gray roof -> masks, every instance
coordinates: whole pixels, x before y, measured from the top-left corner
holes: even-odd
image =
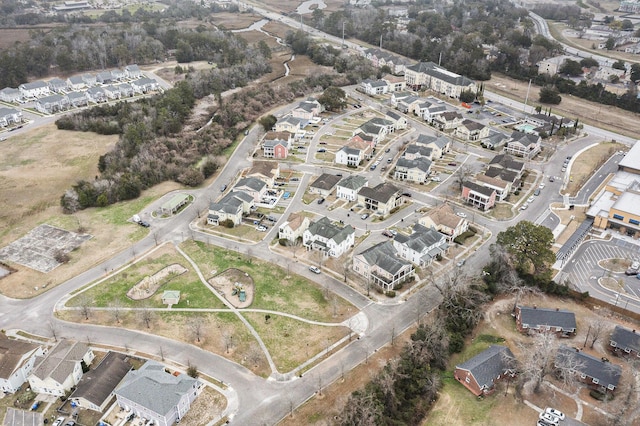
[[[393,111],[389,110],[386,114],[386,117],[390,117],[392,119],[397,121],[398,120],[402,118],[403,116]]]
[[[425,146],[431,144],[433,144],[439,148],[444,149],[449,142],[448,138],[444,136],[435,137],[424,134],[420,134],[416,140],[416,144]]]
[[[40,346],[38,345],[26,342],[21,340],[9,339],[4,333],[0,333],[0,378],[4,379],[8,379],[20,365],[23,356],[36,349]]]
[[[332,174],[324,173],[318,177],[310,186],[311,187],[323,190],[331,190],[341,179],[340,177]]]
[[[25,83],[19,86],[26,90],[28,90],[47,87],[49,86],[43,81],[33,81],[35,82]]]
[[[415,224],[413,229],[413,233],[410,235],[399,233],[395,236],[395,240],[401,244],[406,246],[419,253],[423,253],[428,248],[439,243],[444,244],[446,241],[446,236],[443,234],[431,228],[425,227],[419,224]]]
[[[499,178],[506,182],[515,183],[518,179],[518,173],[512,170],[511,170],[490,166],[485,173],[486,176],[494,178]]]
[[[621,367],[590,355],[582,351],[578,351],[574,348],[570,348],[565,345],[561,345],[558,349],[556,357],[556,364],[562,364],[571,360],[575,362],[575,370],[589,377],[598,379],[600,386],[606,387],[610,386],[617,387],[622,371]]]
[[[104,95],[104,90],[101,88],[103,87],[91,87],[87,89],[86,93],[90,94],[91,95],[101,94]]]
[[[240,187],[245,186],[255,191],[260,191],[268,185],[265,182],[257,178],[253,177],[245,177],[238,181],[236,185],[234,186],[234,190]]]
[[[413,143],[415,144],[409,144],[407,147],[403,156],[407,154],[416,154],[420,156],[426,157],[430,157],[432,154],[433,149],[424,145],[420,145]]]
[[[123,383],[115,392],[115,394],[133,402],[149,410],[162,416],[166,416],[169,413],[176,407],[183,395],[193,391],[198,385],[198,380],[181,373],[178,377],[164,371],[164,366],[154,361],[147,361],[140,369],[130,371],[126,376]]]
[[[236,214],[241,207],[244,202],[249,202],[253,200],[252,196],[243,191],[234,191],[230,192],[217,202],[210,203],[209,210],[214,211],[220,211],[229,214]]]
[[[128,362],[128,358],[126,355],[109,351],[99,364],[93,369],[86,373],[79,382],[76,389],[70,397],[71,399],[78,398],[82,398],[100,407],[111,395],[113,391],[123,379],[132,367]]]
[[[157,84],[157,81],[154,79],[146,77],[144,77],[137,80],[132,81],[131,84],[140,87],[146,86],[153,85]]]
[[[72,84],[84,84],[85,82],[83,76],[77,75],[76,76],[72,76],[68,78],[68,81]]]
[[[382,87],[387,86],[387,83],[386,82],[382,80],[378,80],[366,79],[367,80],[363,80],[363,83],[370,85],[372,87]]]
[[[393,122],[389,120],[383,118],[377,117],[375,117],[370,119],[367,123],[368,123],[381,127],[393,126]]]
[[[491,166],[499,166],[504,168],[510,170],[521,172],[525,167],[525,163],[520,161],[515,160],[513,157],[507,154],[500,154],[493,157],[488,164]]]
[[[619,168],[625,168],[640,169],[640,143],[636,142],[634,144],[628,152],[619,163]]]
[[[67,93],[67,96],[70,100],[75,99],[86,99],[86,93],[84,92],[71,92]]]
[[[69,375],[74,371],[75,365],[81,361],[85,354],[90,350],[86,344],[69,340],[61,340],[46,356],[37,358],[32,374],[38,378],[44,380],[50,377],[59,383],[63,383]]]
[[[392,242],[388,240],[377,244],[358,254],[363,256],[369,265],[375,264],[383,270],[393,275],[394,275],[402,269],[411,264],[411,263],[396,256],[396,249],[395,249]]]
[[[463,186],[486,196],[491,196],[495,191],[495,189],[489,188],[475,183],[470,181],[463,182]]]
[[[399,192],[399,189],[395,186],[391,184],[387,183],[381,183],[376,186],[372,188],[366,187],[361,188],[358,194],[367,198],[377,201],[381,203],[387,203],[393,196]]]
[[[469,371],[473,376],[481,388],[491,388],[495,380],[498,376],[503,374],[508,370],[513,369],[510,363],[510,359],[514,357],[511,351],[507,347],[498,345],[493,345],[474,357],[457,366],[455,368]]]
[[[362,124],[359,128],[366,134],[373,135],[379,135],[383,127],[375,124],[373,123],[367,122]]]
[[[338,151],[342,151],[349,155],[359,156],[361,152],[361,150],[360,149],[348,146],[344,146]]]
[[[415,159],[407,159],[406,157],[402,157],[397,160],[396,167],[401,168],[412,169],[416,168],[423,172],[428,173],[430,169],[432,162],[428,158],[424,157],[418,157]]]
[[[365,177],[358,175],[350,175],[339,181],[338,186],[349,189],[357,190],[366,185],[368,181]]]
[[[2,93],[10,95],[18,95],[20,94],[20,90],[15,88],[11,88],[10,87],[6,88],[2,88],[4,89],[0,90],[0,93]]]
[[[407,69],[426,74],[448,83],[460,86],[468,86],[474,83],[471,79],[450,72],[432,62],[420,62],[416,64],[407,67]]]
[[[630,330],[620,326],[616,325],[610,339],[611,345],[617,348],[624,350],[630,350],[635,352],[640,353],[640,334],[637,333],[636,330]]]
[[[57,103],[61,102],[64,98],[63,96],[58,94],[54,94],[54,95],[47,96],[39,99],[38,103],[42,104],[51,103]]]
[[[492,144],[496,145],[509,139],[509,136],[499,132],[493,132],[489,134],[490,135],[482,140],[486,141],[490,141]]]
[[[351,233],[352,235],[355,231],[351,225],[347,225],[342,228],[334,224],[325,216],[317,221],[310,223],[308,230],[313,236],[320,236],[329,240],[332,240],[338,244],[344,241]]]
[[[485,127],[482,123],[468,119],[464,119],[462,123],[463,126],[472,131],[473,130],[480,130],[484,128]]]
[[[139,66],[136,64],[130,64],[132,65],[128,65],[124,68],[125,70],[126,71],[135,72],[139,72],[140,70]]]
[[[402,99],[403,99],[410,96],[414,96],[412,92],[408,91],[402,91],[398,92],[394,92],[392,96],[397,100]]]
[[[455,111],[446,111],[441,114],[437,117],[442,117],[443,119],[447,121],[452,120],[459,119],[463,118],[461,114]]]
[[[18,114],[20,114],[20,111],[16,109],[0,107],[0,117],[4,117],[13,115]]]
[[[111,71],[101,71],[103,72],[99,72],[96,77],[99,80],[111,80],[113,77]]]
[[[58,87],[60,86],[65,87],[67,86],[67,82],[66,81],[59,78],[54,78],[48,81],[49,86]]]
[[[521,323],[526,324],[531,328],[536,328],[540,326],[545,326],[560,327],[564,330],[569,331],[575,331],[576,325],[575,314],[571,311],[556,309],[548,309],[522,306],[518,306],[520,313]]]
[[[539,136],[533,134],[520,132],[515,130],[510,136],[512,140],[518,142],[524,146],[527,146],[535,144],[540,140]]]
[[[376,48],[370,48],[365,50],[366,53],[377,56],[376,57],[385,59],[388,63],[389,61],[393,62],[397,64],[407,64],[411,62],[403,57],[386,52]]]
[[[265,139],[263,143],[263,146],[266,147],[274,147],[278,145],[282,145],[286,147],[289,144],[287,143],[289,142],[278,139],[268,140],[270,139]]]

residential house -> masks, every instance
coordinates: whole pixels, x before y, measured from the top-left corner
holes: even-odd
[[[248,194],[252,197],[254,202],[261,202],[268,188],[266,183],[262,180],[255,177],[246,177],[239,180],[233,188],[232,191],[237,192],[243,192]]]
[[[565,345],[561,345],[558,349],[554,363],[556,367],[568,369],[576,374],[581,382],[586,384],[590,388],[605,393],[611,393],[615,392],[622,374],[622,367],[612,363],[605,358],[598,358],[584,352],[577,348],[571,348]]]
[[[134,96],[135,92],[132,85],[128,83],[122,83],[117,85],[116,86],[120,92],[121,97],[130,97]]]
[[[413,263],[420,267],[429,265],[436,257],[444,255],[448,249],[447,239],[444,235],[432,228],[428,228],[418,224],[414,225],[412,234],[406,235],[402,233],[398,233],[394,238],[393,243],[400,257]]]
[[[422,117],[424,117],[425,113],[428,111],[429,107],[433,106],[433,103],[427,100],[421,99],[420,100],[415,106],[412,112],[417,116]],[[443,108],[443,111],[447,109]]]
[[[600,66],[595,72],[594,77],[596,80],[600,80],[609,83],[613,77],[619,78],[618,79],[623,81],[628,79],[627,73],[626,69],[619,69],[607,66]]]
[[[135,93],[143,94],[159,90],[160,86],[156,80],[151,78],[144,77],[137,80],[130,81],[130,83]]]
[[[47,83],[43,81],[35,81],[33,82],[21,84],[18,88],[23,98],[35,98],[48,95],[51,93],[49,87]]]
[[[382,80],[378,80],[364,79],[360,84],[360,89],[365,93],[371,96],[387,94],[388,90],[388,85],[386,81]]]
[[[63,80],[59,78],[53,78],[47,82],[50,91],[57,93],[64,93],[67,89],[68,91],[68,84],[66,80]]]
[[[537,135],[524,133],[515,131],[511,134],[510,139],[505,148],[505,153],[529,159],[531,159],[541,151],[541,137]]]
[[[114,100],[116,99],[120,99],[121,95],[120,89],[119,89],[118,85],[107,85],[102,87],[103,90],[107,98],[110,99]]]
[[[506,144],[510,137],[500,132],[490,132],[489,135],[482,139],[480,145],[488,149],[494,150],[502,148]]]
[[[83,92],[70,92],[66,95],[69,101],[70,106],[75,107],[80,107],[88,105],[89,100],[87,96],[86,92],[82,91]]]
[[[340,225],[332,223],[326,216],[317,221],[310,223],[308,229],[303,232],[303,245],[309,250],[320,250],[325,256],[338,257],[345,253],[348,249],[354,245],[355,231],[351,225]]]
[[[364,123],[358,128],[353,132],[353,137],[361,133],[371,136],[373,141],[374,146],[385,139],[387,134],[391,133],[395,131],[394,123],[392,121],[376,117]]]
[[[538,74],[547,74],[551,76],[557,75],[564,64],[568,59],[580,62],[581,59],[574,56],[561,55],[554,57],[550,58],[546,58],[541,61],[537,63],[538,69]]]
[[[344,146],[339,150],[337,151],[334,160],[336,164],[346,165],[350,167],[355,167],[359,166],[364,159],[363,150],[359,149],[348,146]]]
[[[342,179],[339,176],[327,173],[322,173],[309,187],[309,193],[314,194],[318,194],[324,197],[328,197],[332,193],[335,186]]]
[[[351,201],[356,201],[360,189],[368,185],[368,180],[364,176],[358,175],[349,175],[338,182],[336,188],[336,194],[337,198],[346,200]]]
[[[268,188],[273,188],[275,184],[276,179],[279,178],[280,167],[278,162],[266,161],[253,161],[251,168],[246,172],[246,177],[252,177],[257,178],[265,182]]]
[[[475,178],[477,183],[488,188],[496,190],[497,201],[503,201],[508,195],[511,191],[511,183],[503,180],[498,177],[490,177],[485,174],[478,174]]]
[[[231,221],[235,227],[242,223],[242,218],[244,214],[249,214],[254,203],[254,197],[246,192],[238,191],[228,192],[222,199],[217,202],[210,203],[207,219],[207,224],[217,226],[223,224],[227,221]]]
[[[412,159],[403,156],[397,160],[394,172],[394,179],[402,181],[405,181],[423,184],[428,181],[432,161],[425,157],[419,157]]]
[[[635,329],[631,330],[625,328],[618,325],[616,325],[610,337],[610,345],[609,347],[612,352],[617,355],[640,357],[640,334],[637,333]]]
[[[406,84],[404,76],[397,76],[388,74],[382,78],[387,84],[388,88],[388,92],[397,92],[406,90]]]
[[[542,332],[550,332],[562,337],[568,337],[576,335],[576,322],[574,313],[566,310],[538,308],[539,307],[516,306],[515,311],[516,324],[517,328],[521,333]]]
[[[447,96],[458,99],[463,91],[470,91],[476,93],[477,89],[475,82],[466,77],[456,74],[445,69],[432,62],[421,62],[405,68],[405,79],[407,86],[415,90],[428,89]]]
[[[402,155],[405,159],[413,160],[419,158],[426,158],[432,161],[433,157],[433,149],[422,145],[419,145],[415,143],[411,143],[406,146],[405,150]]]
[[[104,102],[108,99],[102,87],[89,87],[86,91],[86,95],[91,102],[98,103]]]
[[[67,79],[67,84],[70,90],[77,91],[82,90],[87,88],[87,84],[81,75],[75,75],[77,76],[72,76]]]
[[[401,112],[406,114],[414,112],[419,106],[422,102],[422,98],[413,95],[408,97],[401,99],[397,104],[395,108]]]
[[[97,83],[97,79],[96,75],[89,73],[84,73],[86,74],[82,74],[82,78],[86,85],[89,87],[95,86]]]
[[[291,116],[287,116],[277,120],[277,121],[273,129],[277,132],[288,132],[294,134],[299,133],[306,124],[306,120]]]
[[[487,349],[463,363],[456,366],[454,372],[454,376],[460,383],[477,396],[487,395],[494,392],[496,383],[501,380],[507,378],[513,378],[516,373],[515,359],[513,354],[507,347],[498,345],[492,345]]]
[[[314,98],[310,98],[306,100],[299,103],[291,112],[292,117],[301,119],[306,121],[310,121],[313,117],[317,116],[321,113],[323,109],[321,104]]]
[[[0,332],[0,391],[6,393],[16,393],[27,380],[35,364],[37,358],[45,355],[42,345],[35,344],[20,340],[14,339],[9,339],[5,334]]]
[[[402,115],[390,110],[388,110],[385,115],[385,119],[393,123],[393,128],[396,130],[402,130],[407,128],[408,124],[407,118],[403,115]]]
[[[100,84],[106,85],[107,84],[111,84],[116,81],[111,72],[112,71],[101,71],[103,72],[99,72],[96,76],[96,82]]]
[[[358,193],[358,203],[364,206],[366,210],[370,210],[379,215],[384,216],[390,213],[395,208],[401,205],[403,201],[403,198],[400,189],[393,185],[388,183],[381,183],[372,188],[368,187],[362,187]]]
[[[363,159],[370,159],[378,141],[378,135],[374,136],[363,133],[357,133],[351,137],[348,141],[348,146],[353,148],[360,149],[363,153]]]
[[[5,102],[14,103],[15,103],[22,99],[22,94],[20,90],[15,88],[3,88],[0,92],[0,100]]]
[[[435,116],[431,124],[437,128],[441,131],[452,131],[458,128],[462,124],[463,120],[463,116],[459,113],[455,111],[446,111],[442,113]]]
[[[428,124],[433,125],[436,117],[445,112],[447,112],[446,106],[442,104],[431,104],[425,108],[422,104],[420,110],[422,114],[419,114]]]
[[[116,82],[124,80],[126,78],[126,74],[124,71],[117,68],[112,70],[111,69],[111,74],[114,81]]]
[[[124,71],[126,77],[130,79],[138,79],[142,77],[143,76],[142,72],[137,64],[133,64],[125,66]]]
[[[500,154],[493,157],[488,164],[489,168],[493,168],[492,167],[515,172],[520,177],[525,168],[525,163],[521,161],[516,160],[511,156],[507,154]]]
[[[384,241],[373,246],[361,252],[353,257],[353,270],[364,278],[369,283],[377,286],[386,291],[394,290],[401,284],[413,278],[415,270],[412,263],[397,256],[396,249],[391,241]]]
[[[291,133],[285,132],[278,132],[270,131],[265,134],[262,141],[263,154],[265,158],[286,159],[288,155],[288,151],[291,147],[292,137]]]
[[[35,365],[28,379],[31,389],[37,393],[42,393],[55,396],[63,396],[74,387],[78,384],[83,375],[83,367],[89,366],[95,357],[90,347],[86,344],[69,340],[60,340],[57,345],[46,354],[36,358]]]
[[[498,178],[503,181],[509,183],[511,190],[517,189],[520,183],[520,175],[512,170],[503,169],[498,167],[490,166],[485,172],[485,176],[493,178]]]
[[[143,366],[136,370],[131,370],[125,377],[122,384],[114,391],[118,406],[125,411],[133,413],[139,418],[143,418],[152,421],[154,425],[163,426],[170,426],[180,421],[190,409],[191,405],[202,391],[203,385],[200,381],[185,374],[171,374],[165,371],[165,367],[159,363],[152,361],[147,361]]]
[[[470,181],[463,182],[462,197],[467,203],[476,207],[484,211],[487,211],[495,205],[497,194],[495,189],[489,188]]]
[[[468,220],[457,215],[448,203],[444,203],[432,209],[418,220],[418,223],[426,228],[432,228],[444,235],[449,243],[451,242],[460,235],[467,231],[469,227],[469,222]]]
[[[376,48],[364,49],[363,54],[372,64],[375,68],[380,68],[385,66],[389,68],[392,74],[396,75],[400,75],[405,71],[406,67],[410,62],[405,58]]]
[[[68,109],[69,105],[69,98],[65,95],[53,94],[55,95],[46,96],[38,99],[35,104],[35,109],[43,113],[48,114],[52,114]]]
[[[22,112],[16,109],[0,107],[0,127],[6,127],[12,124],[17,124],[22,122]]]
[[[284,223],[280,225],[279,229],[278,238],[281,239],[285,239],[292,243],[297,241],[298,239],[302,240],[304,232],[309,228],[310,222],[309,218],[305,216],[301,213],[291,213],[288,218]]]
[[[454,130],[454,134],[458,137],[464,140],[469,141],[477,141],[486,138],[489,134],[489,127],[484,125],[479,122],[467,119],[464,119],[458,127]]]
[[[445,153],[449,152],[450,148],[451,141],[448,137],[442,136],[437,137],[420,134],[415,142],[416,145],[431,148],[433,151],[432,158],[442,158]]]
[[[114,391],[121,383],[126,375],[132,368],[127,355],[109,351],[97,366],[93,369],[84,374],[74,392],[69,396],[69,400],[73,402],[78,407],[99,412],[103,412],[112,400],[114,395]]]

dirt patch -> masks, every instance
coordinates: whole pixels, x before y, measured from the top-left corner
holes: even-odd
[[[577,118],[582,122],[625,135],[634,138],[640,133],[640,121],[637,114],[617,108],[592,102],[576,97],[563,94],[561,103],[551,107],[555,113],[568,117]],[[523,103],[527,95],[528,82],[515,80],[509,78],[494,72],[491,79],[486,85],[487,89]],[[528,105],[536,105],[539,98],[539,87],[531,85]]]
[[[624,145],[617,143],[601,143],[581,153],[572,163],[570,171],[570,180],[565,192],[574,197],[577,193],[593,175],[596,170],[600,167],[613,155],[618,151],[624,148]]]
[[[237,308],[245,308],[250,306],[254,299],[255,289],[254,281],[250,275],[238,269],[231,268],[210,279],[209,282],[227,301]],[[246,300],[242,301],[240,300],[242,291]]]
[[[613,258],[615,259],[607,259],[599,261],[598,264],[600,267],[611,272],[617,273],[621,273],[626,271],[631,265],[631,260],[626,259]]]
[[[127,297],[128,297],[134,300],[144,300],[154,295],[159,288],[173,277],[187,272],[188,270],[179,264],[173,264],[167,266],[159,271],[150,276],[146,276],[132,287],[127,293]]]
[[[219,417],[226,406],[226,398],[221,394],[212,388],[207,386],[203,390],[194,402],[185,416],[180,419],[180,424],[188,426],[203,426],[208,424],[217,417]]]

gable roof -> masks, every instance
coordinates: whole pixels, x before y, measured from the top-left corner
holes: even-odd
[[[463,118],[462,115],[455,111],[445,111],[436,118],[438,121],[440,117],[446,121],[449,121]]]
[[[395,121],[399,120],[404,117],[403,116],[393,111],[390,110],[386,112],[386,117],[390,117],[391,119]]]
[[[419,224],[414,225],[412,234],[408,235],[398,233],[395,237],[395,241],[410,248],[419,253],[423,253],[428,248],[439,243],[444,243],[446,237],[441,233],[431,228],[425,227]]]
[[[137,370],[132,370],[125,376],[124,383],[115,391],[116,395],[121,396],[155,413],[165,416],[179,403],[182,396],[191,391],[197,385],[198,380],[190,377],[185,374],[181,374],[177,377],[164,371],[164,366],[154,361],[147,361],[142,367]]]
[[[360,156],[361,152],[361,149],[352,147],[350,146],[343,146],[338,152],[342,151],[343,152],[348,155],[355,156]]]
[[[304,216],[300,213],[291,213],[285,223],[283,223],[281,227],[287,226],[293,231],[297,230],[304,222],[304,221],[306,217]]]
[[[513,359],[513,354],[507,347],[499,345],[492,345],[492,346],[470,359],[461,364],[456,366],[456,369],[468,370],[474,377],[480,388],[490,388],[496,378],[510,368],[509,358]]]
[[[338,244],[344,241],[351,234],[355,232],[354,228],[350,224],[342,227],[332,223],[326,216],[317,221],[310,223],[308,230],[313,236],[320,236],[328,240],[332,240]]]
[[[489,197],[495,192],[495,189],[489,188],[470,181],[466,181],[463,183],[463,187],[465,187],[473,191]]]
[[[110,397],[112,392],[123,379],[132,367],[129,363],[127,355],[109,351],[99,364],[93,369],[84,374],[70,398],[83,398],[96,405],[100,406]]]
[[[403,155],[404,156],[407,154],[417,154],[420,156],[426,157],[430,157],[432,154],[433,149],[424,145],[420,145],[413,143],[415,144],[411,144],[407,145],[405,152]]]
[[[598,379],[598,385],[606,387],[612,386],[615,387],[618,385],[622,370],[620,366],[607,361],[597,358],[582,351],[567,347],[566,345],[561,345],[558,349],[556,356],[556,363],[564,363],[573,360],[575,363],[575,370],[589,377]]]
[[[525,167],[525,163],[520,161],[515,160],[511,155],[505,154],[500,154],[493,157],[488,164],[491,166],[498,166],[506,169],[518,171],[522,171]]]
[[[0,333],[0,378],[4,379],[8,379],[17,369],[21,367],[20,363],[23,356],[33,351],[40,346],[20,340],[9,339],[4,333]]]
[[[462,123],[462,126],[466,127],[469,131],[480,130],[486,127],[482,123],[472,120],[468,119],[464,119]]]
[[[453,85],[462,86],[468,86],[474,83],[471,79],[454,73],[443,68],[432,62],[420,62],[406,68],[419,73],[423,73]]]
[[[529,133],[523,133],[518,131],[514,131],[511,135],[512,142],[517,142],[523,145],[523,146],[527,146],[536,144],[540,141],[540,137],[536,135]]]
[[[433,209],[428,213],[424,216],[428,216],[436,225],[441,224],[450,228],[455,229],[459,224],[465,220],[455,214],[451,206],[447,203],[443,203]]]
[[[265,182],[255,177],[250,176],[240,179],[234,187],[234,190],[241,187],[245,186],[252,190],[256,191],[260,191],[266,187],[267,185]]]
[[[485,174],[486,175],[480,174],[476,175],[476,177],[477,181],[487,185],[491,185],[491,186],[500,188],[504,190],[508,187],[508,182],[505,181],[499,178],[494,177],[490,177]]]
[[[369,265],[376,265],[393,276],[402,269],[412,264],[409,262],[396,256],[396,251],[391,241],[387,240],[377,244],[369,248],[358,254],[358,255],[363,257]]]
[[[515,183],[518,179],[518,173],[512,170],[511,170],[490,166],[485,173],[486,176],[493,178],[498,178],[506,182]]]
[[[556,309],[550,309],[522,306],[517,307],[520,311],[520,320],[522,324],[526,324],[531,328],[535,328],[539,326],[549,326],[560,327],[564,330],[576,330],[576,325],[575,314],[571,311]]]
[[[85,354],[90,350],[86,344],[69,340],[61,340],[46,356],[37,358],[32,374],[41,380],[44,380],[50,377],[59,383],[63,383],[68,376],[72,373],[77,363],[81,361]]]
[[[331,174],[327,173],[323,173],[309,186],[311,187],[323,190],[330,190],[340,181],[341,177]]]
[[[404,168],[409,169],[417,169],[425,173],[429,172],[432,162],[428,158],[420,156],[414,159],[409,159],[403,156],[397,160],[396,167]]]
[[[627,350],[631,350],[640,353],[640,334],[637,333],[636,330],[630,330],[620,326],[616,325],[610,339],[612,343],[612,345],[620,349]]]
[[[264,136],[264,140],[267,141],[271,140],[276,141],[276,140],[289,141],[291,138],[291,133],[289,132],[283,131],[279,132],[273,131],[268,131]]]
[[[443,136],[437,137],[424,134],[420,134],[416,140],[416,144],[427,146],[432,144],[440,149],[444,149],[447,145],[449,143],[449,139]]]
[[[395,186],[391,184],[385,182],[379,184],[373,188],[367,187],[361,188],[357,194],[376,201],[382,203],[387,203],[395,194],[399,192],[399,189]]]
[[[221,199],[217,202],[210,203],[209,210],[216,211],[221,211],[228,214],[236,214],[238,210],[242,206],[243,202],[249,202],[253,201],[253,197],[249,194],[243,191],[234,191],[228,193]]]
[[[360,175],[349,175],[338,182],[338,186],[349,189],[355,190],[359,189],[367,184],[367,179]]]

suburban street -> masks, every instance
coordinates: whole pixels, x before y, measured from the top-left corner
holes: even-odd
[[[8,330],[17,329],[46,337],[68,338],[111,346],[127,351],[146,353],[185,365],[195,365],[202,373],[220,380],[230,387],[227,395],[230,404],[226,411],[239,425],[274,424],[288,414],[291,406],[296,407],[317,393],[319,381],[325,386],[339,378],[343,370],[348,371],[363,362],[375,351],[416,322],[418,316],[432,310],[439,304],[440,296],[434,286],[425,285],[407,300],[399,298],[387,303],[377,303],[328,274],[312,274],[305,263],[296,262],[270,249],[269,243],[277,233],[278,224],[293,211],[308,210],[350,223],[361,233],[371,231],[377,233],[415,215],[416,209],[442,202],[442,196],[451,182],[447,179],[432,192],[426,193],[410,189],[412,205],[382,221],[366,222],[340,209],[328,211],[327,206],[314,203],[307,205],[302,202],[303,190],[296,191],[284,213],[259,243],[241,243],[199,231],[193,222],[207,210],[210,202],[220,197],[222,185],[231,185],[242,170],[250,166],[260,131],[256,125],[242,141],[214,180],[207,188],[183,191],[194,196],[195,201],[179,214],[169,219],[152,219],[148,211],[141,213],[151,224],[149,235],[106,261],[37,297],[27,300],[13,300],[0,295],[0,328]],[[289,264],[293,272],[327,286],[331,291],[353,304],[366,318],[366,328],[360,336],[334,354],[318,363],[301,377],[283,372],[266,379],[256,376],[240,365],[194,346],[144,332],[114,327],[79,324],[56,319],[53,313],[60,308],[70,292],[102,278],[164,242],[178,244],[191,238],[224,248],[232,247],[274,264]],[[464,205],[454,205],[456,211],[464,212],[492,235],[484,243],[483,249],[471,252],[463,271],[475,276],[487,261],[488,246],[494,241],[498,233],[521,220],[529,220],[555,229],[559,224],[558,218],[549,211],[549,203],[564,201],[560,193],[569,175],[563,175],[561,168],[565,158],[601,141],[614,139],[628,145],[636,141],[617,134],[585,126],[586,135],[561,146],[547,163],[529,162],[528,167],[539,175],[535,185],[545,182],[544,194],[523,211],[514,206],[517,214],[506,220],[496,220]],[[591,244],[580,248],[574,257],[582,260],[572,262],[566,273],[593,286],[589,290],[593,296],[616,301],[617,305],[640,311],[640,303],[626,295],[602,289],[593,278],[598,271],[593,262],[598,256],[589,252]],[[295,163],[289,167],[304,173],[298,188],[305,188],[313,176],[331,168],[310,158],[318,149],[319,131],[309,145],[306,164]],[[572,202],[582,205],[599,185],[602,178],[615,169],[621,156],[616,155],[599,170]],[[384,156],[396,155],[398,146],[421,133],[434,134],[434,129],[411,117],[411,131],[388,144],[392,151]],[[459,167],[466,163],[477,168],[482,164],[476,158],[487,156],[487,152],[469,145],[457,158]],[[485,96],[497,103],[502,102],[516,111],[524,110],[524,105],[485,91]],[[611,243],[597,249],[626,256],[632,248]],[[631,295],[640,297],[640,280],[625,279],[625,290]],[[256,12],[294,26],[300,24],[292,20],[254,7]],[[364,174],[374,183],[383,181],[380,172],[366,170]],[[308,27],[313,34],[326,38],[335,38]],[[362,102],[373,109],[380,105],[368,99]],[[275,113],[282,114],[292,108],[288,104]],[[549,182],[548,176],[561,176],[554,182]],[[48,117],[39,124],[53,121],[54,117]],[[349,41],[349,47],[360,48]]]

